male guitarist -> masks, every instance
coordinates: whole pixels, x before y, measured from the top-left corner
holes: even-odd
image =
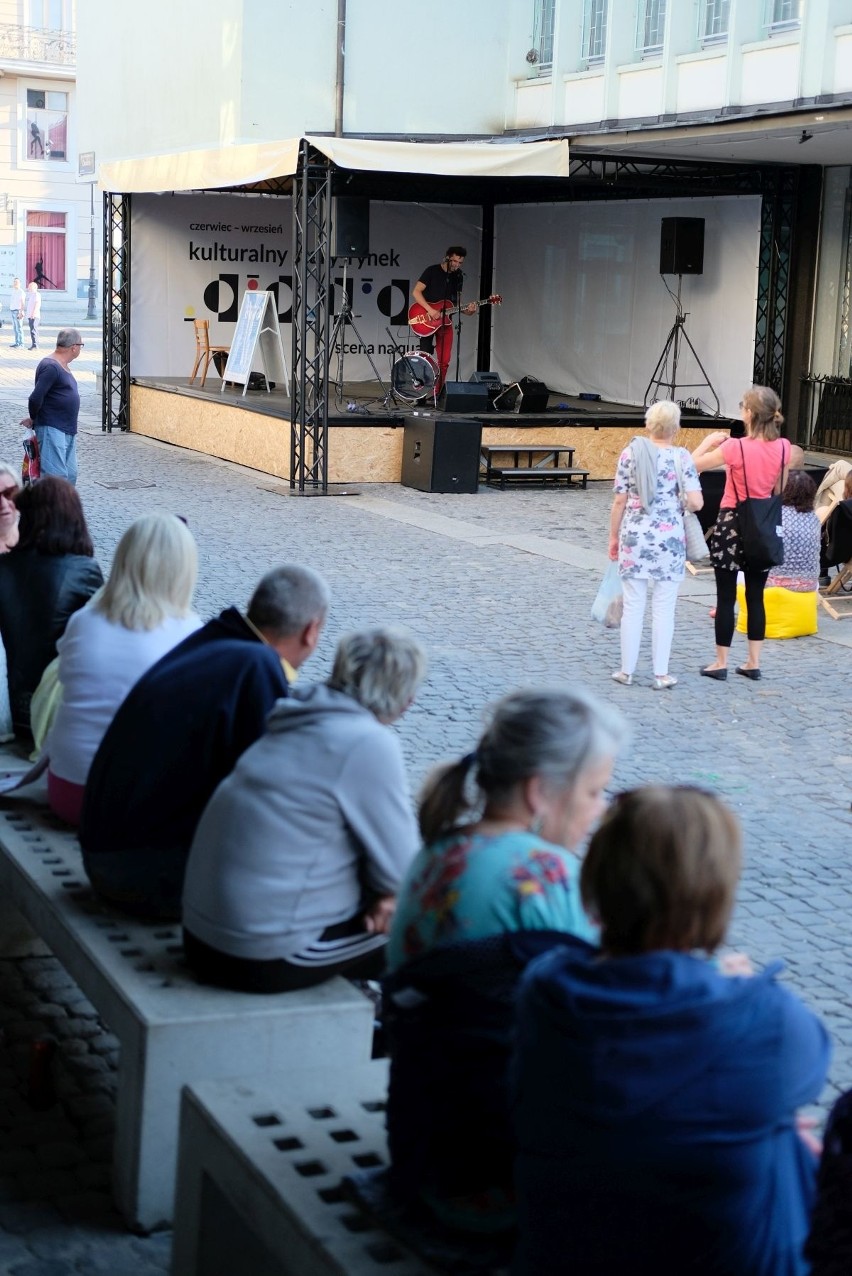
[[[461,268],[466,257],[466,248],[459,246],[449,246],[443,260],[426,268],[414,286],[412,292],[414,302],[425,309],[430,320],[437,321],[444,311],[450,311],[458,305],[462,288],[463,278]],[[420,339],[419,349],[432,354],[434,350],[439,367],[439,379],[435,389],[435,395],[439,393],[446,379],[451,355],[453,338],[452,314],[448,313],[445,320],[435,333]],[[477,304],[472,302],[461,308],[463,314],[474,314],[477,310]]]

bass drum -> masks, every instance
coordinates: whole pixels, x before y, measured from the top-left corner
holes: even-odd
[[[431,354],[424,352],[413,352],[399,357],[392,366],[391,375],[392,390],[404,401],[412,403],[433,395],[440,375],[439,365]]]

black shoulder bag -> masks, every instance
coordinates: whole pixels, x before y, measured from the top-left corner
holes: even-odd
[[[745,497],[736,504],[736,520],[742,557],[744,566],[755,571],[764,571],[783,562],[784,554],[781,491],[764,498],[753,498],[749,496],[743,447],[740,439]],[[779,489],[783,489],[783,477],[785,466],[783,440],[782,442],[782,464],[779,479]]]

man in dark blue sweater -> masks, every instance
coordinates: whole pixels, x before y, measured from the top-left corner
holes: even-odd
[[[29,398],[28,407],[30,415],[20,423],[34,428],[40,451],[41,476],[51,475],[64,478],[75,485],[77,477],[76,441],[80,400],[77,383],[68,366],[80,353],[84,345],[79,332],[74,328],[59,330],[55,352],[39,361],[36,369],[34,390]]]
[[[266,717],[277,699],[287,695],[288,681],[316,647],[329,605],[329,591],[321,576],[309,569],[285,565],[263,576],[244,616],[233,606],[191,635],[153,666],[132,689],[117,712],[95,756],[86,785],[80,829],[86,871],[97,891],[130,912],[147,917],[179,918],[184,869],[195,828],[210,797],[244,751],[263,733]]]

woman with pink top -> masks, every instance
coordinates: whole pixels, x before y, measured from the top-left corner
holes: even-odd
[[[777,394],[770,387],[754,386],[744,394],[740,406],[747,436],[742,439],[730,438],[725,432],[714,432],[707,436],[692,454],[696,469],[700,472],[725,465],[726,481],[718,518],[709,542],[717,589],[715,624],[716,659],[700,671],[703,676],[719,681],[726,681],[728,659],[734,631],[736,594],[738,572],[743,570],[748,618],[748,658],[744,664],[736,667],[737,673],[753,681],[761,679],[760,659],[766,626],[764,592],[769,569],[759,570],[746,564],[742,555],[736,520],[736,504],[747,497],[764,498],[783,490],[789,465],[801,465],[802,451],[780,436],[783,419]]]

